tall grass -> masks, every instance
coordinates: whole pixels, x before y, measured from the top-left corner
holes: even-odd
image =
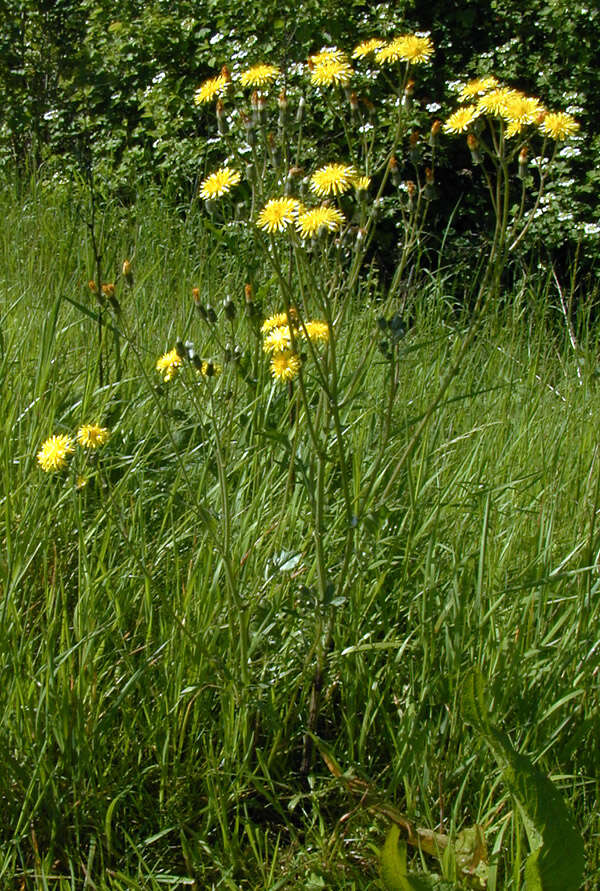
[[[357,569],[341,602],[321,604],[303,477],[311,474],[311,442],[294,436],[287,390],[271,381],[253,321],[240,321],[248,265],[252,264],[265,314],[278,309],[272,276],[232,238],[207,228],[193,210],[177,215],[151,195],[132,208],[108,207],[104,216],[107,271],[116,274],[125,256],[132,260],[134,287],[122,293],[120,377],[111,354],[107,381],[98,388],[95,322],[75,304],[94,310],[87,284],[93,261],[80,206],[67,192],[63,201],[34,187],[24,196],[3,192],[0,235],[3,539],[0,611],[0,797],[0,880],[5,887],[141,889],[191,885],[201,888],[367,888],[378,874],[373,846],[382,844],[385,825],[345,794],[316,756],[302,772],[320,615],[332,617],[316,731],[342,765],[372,780],[384,796],[420,825],[448,832],[479,822],[497,861],[497,887],[518,889],[525,850],[522,824],[478,739],[463,723],[457,703],[465,673],[476,664],[490,680],[494,710],[517,748],[528,753],[558,784],[586,840],[589,889],[598,875],[598,700],[599,472],[596,334],[580,324],[575,355],[550,281],[534,275],[489,314],[407,465],[385,486],[455,353],[465,324],[454,279],[440,270],[414,292],[412,322],[398,353],[398,393],[383,456],[381,450],[390,362],[384,355],[358,383],[343,418],[353,488],[373,471],[382,474],[379,496],[358,524],[354,541]],[[94,419],[112,431],[109,445],[83,468],[90,481],[79,490],[74,473],[44,474],[34,459],[43,439]],[[190,373],[163,385],[153,366],[178,335],[218,362],[233,331],[243,356],[200,387]],[[377,320],[387,308],[366,292],[339,335],[341,374],[349,380],[379,336]],[[326,561],[339,566],[347,519],[334,470],[321,481],[329,496],[323,521]],[[215,308],[228,294],[239,307],[235,328],[221,314],[213,329],[194,313],[192,286]],[[236,572],[238,599],[232,601],[226,579],[226,557]]]

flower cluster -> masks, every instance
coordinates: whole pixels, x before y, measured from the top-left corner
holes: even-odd
[[[75,451],[75,441],[69,434],[57,434],[50,437],[43,442],[36,456],[39,465],[44,472],[53,472],[62,470],[67,467],[69,457]],[[111,435],[109,430],[96,424],[87,424],[80,427],[76,434],[76,439],[80,446],[87,450],[94,450],[106,443]]]
[[[446,132],[457,134],[469,131],[480,117],[498,119],[504,123],[504,135],[509,138],[516,135],[522,135],[529,127],[538,128],[543,135],[557,141],[566,139],[579,129],[579,125],[572,116],[564,112],[549,112],[538,98],[529,96],[520,91],[500,84],[494,76],[489,75],[472,80],[462,87],[458,98],[463,104],[447,119],[444,125]]]
[[[192,364],[198,375],[208,378],[220,375],[222,371],[222,366],[214,361],[200,358],[195,352],[192,344],[178,342],[176,347],[160,356],[156,362],[155,368],[163,377],[164,382],[170,382],[175,378],[183,366],[186,360]]]
[[[271,356],[270,364],[272,376],[277,380],[286,382],[295,378],[301,369],[302,360],[297,351],[298,342],[302,340],[309,341],[314,345],[321,343],[327,343],[329,339],[329,325],[324,321],[320,320],[300,321],[296,309],[290,308],[289,312],[280,312],[266,319],[263,323],[261,330],[263,337],[263,351]]]

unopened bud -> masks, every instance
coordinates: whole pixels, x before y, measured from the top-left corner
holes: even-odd
[[[231,82],[231,76],[229,71],[226,65],[224,65],[221,70],[221,76],[225,79],[228,84]]]
[[[392,182],[395,187],[399,186],[401,180],[399,166],[396,157],[393,155],[390,159],[389,164],[390,174]]]
[[[230,321],[234,319],[236,314],[236,308],[234,303],[228,298],[226,298],[223,303],[224,311],[226,318],[230,320]]]
[[[426,168],[426,183],[425,187],[423,191],[424,198],[427,200],[431,200],[436,197],[435,182],[434,171],[430,168]]]
[[[518,177],[522,179],[526,178],[527,172],[527,163],[528,155],[529,151],[527,146],[523,146],[519,154],[518,159]]]
[[[265,125],[267,122],[267,100],[263,95],[259,95],[258,102],[258,117],[260,125]]]
[[[194,287],[193,289],[192,287],[192,293],[195,305],[198,306],[200,303],[200,291],[198,287]]]
[[[420,136],[419,131],[414,131],[410,134],[409,141],[409,157],[412,162],[416,164],[419,161],[421,152],[419,142]]]
[[[482,157],[481,153],[479,149],[479,142],[476,136],[472,133],[467,133],[467,144],[471,154],[472,163],[475,165],[481,163]]]
[[[215,310],[210,305],[206,308],[207,320],[210,324],[215,324],[217,320],[217,316]]]
[[[432,125],[430,131],[429,142],[430,148],[435,148],[439,146],[439,136],[441,131],[442,125],[441,121],[435,120]]]
[[[278,125],[281,129],[285,127],[287,116],[288,103],[285,89],[282,89],[279,95],[278,100],[279,117],[278,118]]]
[[[305,101],[304,96],[300,96],[298,104],[297,112],[296,117],[296,123],[298,124],[302,123],[304,117],[305,109],[306,102]]]
[[[179,358],[183,360],[187,359],[188,355],[186,347],[182,340],[178,339],[175,345],[175,350]]]
[[[130,286],[133,280],[132,269],[130,261],[128,259],[124,259],[122,266],[122,274],[125,279]]]
[[[414,88],[415,84],[414,80],[409,80],[406,85],[403,95],[402,100],[402,108],[407,109],[411,107],[414,93]]]
[[[225,109],[223,101],[220,99],[218,99],[216,105],[217,127],[219,134],[225,135],[227,131],[227,126]]]
[[[357,94],[355,92],[351,92],[350,95],[349,100],[351,111],[353,115],[357,115],[359,110],[359,102]]]

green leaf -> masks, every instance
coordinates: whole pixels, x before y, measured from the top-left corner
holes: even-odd
[[[515,750],[506,734],[492,724],[487,704],[485,682],[479,670],[475,669],[469,673],[463,687],[462,708],[464,719],[479,731],[502,769],[502,777],[520,808],[532,851],[526,863],[525,876],[525,891],[577,891],[581,886],[585,864],[583,840],[573,824],[562,798],[554,785],[530,759]]]
[[[434,886],[434,880],[424,875],[407,874],[407,847],[405,842],[399,840],[400,831],[398,826],[392,822],[384,846],[381,852],[380,863],[381,877],[387,891],[430,891]]]

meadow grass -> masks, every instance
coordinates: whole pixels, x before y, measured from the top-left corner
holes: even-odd
[[[1,557],[0,687],[0,887],[141,889],[171,887],[250,889],[373,887],[387,822],[364,809],[331,775],[315,749],[303,768],[315,659],[328,624],[324,679],[316,730],[342,767],[366,779],[419,826],[451,832],[476,822],[484,826],[494,866],[488,888],[520,888],[526,848],[522,822],[480,740],[462,720],[458,702],[465,673],[478,665],[489,679],[493,711],[516,745],[556,781],[586,842],[588,888],[596,887],[598,856],[598,623],[599,483],[597,337],[586,313],[595,295],[582,302],[574,329],[580,347],[573,351],[549,277],[533,274],[486,317],[409,461],[385,487],[456,351],[468,319],[457,283],[443,265],[412,296],[411,322],[398,356],[398,396],[389,415],[386,395],[391,365],[383,355],[360,373],[379,336],[377,320],[387,309],[366,285],[338,336],[341,377],[353,383],[342,416],[353,493],[374,473],[382,482],[356,526],[352,576],[341,597],[325,603],[319,597],[307,481],[314,471],[310,440],[294,428],[289,390],[271,379],[254,322],[243,320],[243,289],[251,266],[265,315],[278,310],[272,276],[233,236],[215,233],[195,211],[176,213],[152,194],[131,208],[108,207],[103,215],[106,277],[131,258],[133,287],[120,286],[119,359],[106,330],[103,386],[98,385],[97,325],[80,307],[97,312],[87,284],[94,263],[79,202],[32,189],[3,192],[0,234],[3,553]],[[45,475],[35,460],[42,441],[91,421],[111,428],[110,443],[80,470],[90,481],[78,489],[75,469]],[[198,354],[222,362],[225,342],[240,344],[242,360],[224,365],[223,375],[197,383],[190,367],[165,385],[153,366],[178,336],[193,341]],[[340,567],[347,523],[337,465],[324,473],[323,546],[328,567]],[[193,311],[192,286],[216,309],[229,294],[239,308],[235,323],[222,314],[212,329]]]

